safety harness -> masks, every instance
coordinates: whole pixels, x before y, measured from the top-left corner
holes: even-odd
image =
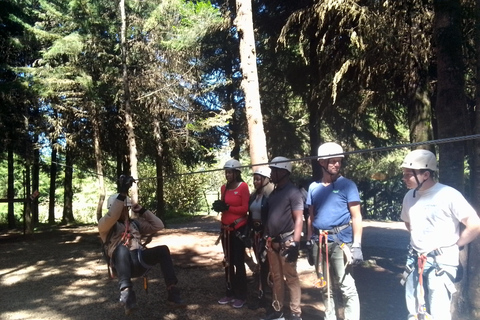
[[[113,261],[113,257],[109,257],[107,251],[109,246],[111,242],[111,238],[116,231],[117,225],[116,223],[110,230],[104,243],[102,243],[102,254],[107,263],[108,274],[110,278],[114,279],[117,275],[114,265]],[[147,273],[151,270],[153,266],[147,264],[143,259],[143,251],[146,247],[147,244],[151,241],[152,237],[151,235],[146,237],[145,241],[140,242],[141,248],[137,250],[139,262],[145,270],[142,276],[143,278],[143,285],[144,289],[148,294],[148,280]],[[130,224],[136,230],[140,233],[140,225],[137,220],[133,220],[127,219],[125,222],[125,228],[122,234],[121,241],[119,245],[129,246],[133,236],[130,231]]]
[[[408,277],[415,269],[417,266],[418,274],[418,281],[419,293],[415,295],[416,297],[418,309],[417,312],[417,319],[422,320],[428,320],[433,319],[429,313],[428,315],[426,308],[424,283],[423,278],[425,272],[427,274],[434,269],[437,276],[442,276],[447,277],[445,284],[450,293],[452,294],[456,292],[455,286],[452,280],[444,269],[436,262],[438,256],[443,254],[443,248],[438,248],[428,253],[421,254],[412,248],[410,246],[409,251],[409,256],[417,256],[416,261],[405,267],[400,283],[404,285]],[[425,266],[429,257],[433,258],[434,260],[432,267],[425,270]]]

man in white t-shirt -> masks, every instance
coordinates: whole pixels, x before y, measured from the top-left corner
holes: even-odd
[[[410,250],[407,262],[407,275],[405,281],[407,307],[409,314],[408,319],[416,319],[420,316],[430,314],[434,320],[451,320],[450,306],[452,295],[456,290],[453,282],[456,277],[459,261],[459,247],[466,245],[477,237],[480,233],[480,219],[476,212],[459,191],[451,187],[438,183],[434,180],[437,167],[436,155],[427,150],[414,150],[406,156],[401,166],[403,173],[403,180],[409,190],[405,196],[403,202],[401,217],[410,233]],[[466,227],[461,231],[462,224]]]

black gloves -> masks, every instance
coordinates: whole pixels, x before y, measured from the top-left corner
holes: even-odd
[[[313,266],[315,263],[314,254],[313,249],[314,251],[314,244],[312,240],[310,240],[306,242],[307,255],[307,259],[310,266]]]
[[[118,185],[117,183],[119,193],[128,193],[128,191],[132,185],[135,181],[133,177],[131,176],[121,175],[118,179]]]
[[[289,263],[292,263],[297,261],[299,254],[299,242],[291,242],[289,246],[283,250],[282,254],[285,258],[285,261]]]
[[[229,208],[229,207],[224,201],[220,200],[215,200],[212,205],[212,209],[217,212],[223,212],[228,210]]]
[[[351,249],[352,255],[352,264],[355,265],[361,264],[363,261],[363,254],[361,250],[361,245],[359,244],[353,244]]]

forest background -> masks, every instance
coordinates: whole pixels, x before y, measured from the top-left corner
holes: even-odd
[[[356,182],[361,192],[364,218],[397,221],[404,191],[398,165],[411,146],[427,148],[437,153],[440,161],[439,180],[462,191],[474,206],[479,210],[480,172],[479,118],[480,1],[355,1],[329,0],[267,1],[85,0],[58,1],[44,0],[0,0],[0,167],[1,191],[0,217],[5,229],[24,228],[27,233],[46,224],[94,223],[105,211],[104,198],[115,191],[115,178],[124,172],[139,179],[133,190],[134,200],[154,209],[161,218],[166,219],[207,211],[223,180],[222,164],[232,156],[244,164],[244,178],[250,183],[251,166],[260,163],[255,161],[280,155],[295,159],[294,182],[304,185],[319,177],[320,171],[314,159],[319,145],[327,140],[339,142],[348,154],[344,174]],[[480,267],[480,244],[476,241],[462,252],[462,261],[466,268],[455,304],[455,312],[480,320],[480,275],[473,271]],[[241,49],[243,41],[250,40],[246,25],[253,30],[255,44],[245,54],[256,62],[253,73],[246,72],[247,64]],[[256,90],[260,117],[252,118],[252,95]],[[250,88],[245,84],[253,79],[258,85]],[[255,135],[251,128],[256,125],[263,126]],[[255,147],[263,138],[265,147]]]

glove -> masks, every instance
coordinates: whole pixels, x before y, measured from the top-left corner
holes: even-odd
[[[315,264],[314,253],[313,255],[314,246],[312,241],[310,240],[306,242],[307,256],[307,260],[310,266],[312,266]]]
[[[119,193],[128,193],[128,191],[131,187],[133,183],[134,182],[135,182],[134,178],[132,176],[120,175],[119,179],[118,177],[118,182],[117,184]]]
[[[220,200],[215,200],[212,205],[212,209],[217,212],[223,212],[228,210],[229,208],[229,207],[224,201]]]
[[[352,249],[351,247],[352,257],[352,264],[355,265],[361,264],[363,261],[363,255],[360,244],[353,244]]]
[[[134,204],[132,207],[132,211],[136,213],[140,216],[144,215],[143,214],[146,210],[146,209],[142,207],[142,206],[138,204]]]
[[[289,246],[284,250],[283,249],[282,256],[286,257],[285,258],[285,261],[289,263],[292,263],[297,261],[299,254],[299,242],[291,242]]]

